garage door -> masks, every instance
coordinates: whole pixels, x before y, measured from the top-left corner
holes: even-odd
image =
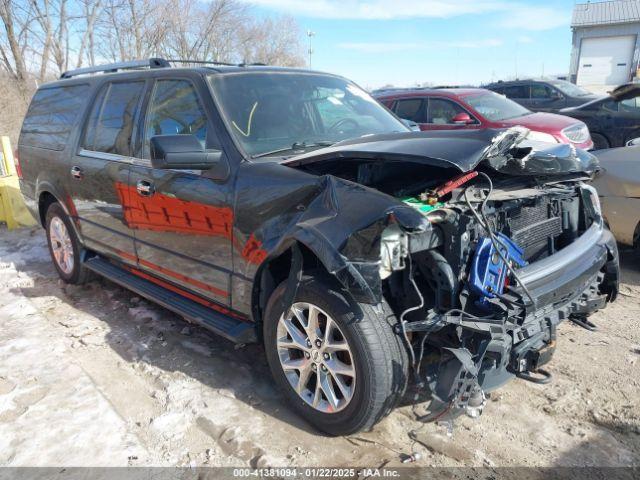
[[[581,43],[580,60],[577,78],[577,85],[618,85],[629,81],[632,60],[636,38],[633,34],[629,36],[623,36],[592,38],[583,39]]]

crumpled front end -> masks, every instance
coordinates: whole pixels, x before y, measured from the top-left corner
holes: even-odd
[[[586,317],[617,297],[619,272],[617,247],[614,238],[604,225],[595,189],[581,181],[570,180],[549,183],[535,188],[494,178],[492,188],[484,188],[491,178],[484,173],[452,191],[449,199],[429,207],[425,215],[439,234],[398,234],[397,228],[389,228],[382,235],[381,268],[384,272],[386,298],[393,306],[400,320],[397,328],[409,348],[417,380],[428,386],[433,398],[431,409],[434,415],[453,415],[466,411],[473,416],[481,411],[486,394],[515,376],[538,383],[547,383],[551,376],[543,367],[551,358],[556,347],[556,329],[563,320],[572,319],[588,328],[594,328]],[[407,252],[406,258],[396,258],[391,252]]]
[[[287,162],[291,166],[326,178],[326,199],[316,207],[324,210],[331,203],[332,221],[318,221],[318,211],[311,216],[308,232],[325,232],[317,238],[346,234],[330,244],[340,245],[332,260],[324,263],[358,301],[368,303],[386,302],[395,313],[397,334],[403,337],[417,384],[427,386],[433,399],[430,419],[465,411],[472,415],[480,414],[487,393],[515,376],[539,383],[548,382],[550,375],[543,369],[555,350],[557,324],[568,318],[592,329],[587,316],[615,299],[618,289],[618,255],[614,239],[603,223],[597,192],[588,183],[600,167],[595,156],[568,145],[529,144],[526,129],[516,128],[501,132],[437,133],[431,136],[397,137],[395,152],[375,151],[372,143],[348,143],[313,157],[308,155]],[[458,144],[462,161],[443,157],[448,145]]]

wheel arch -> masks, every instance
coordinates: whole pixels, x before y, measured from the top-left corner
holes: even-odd
[[[636,226],[634,230],[633,237],[633,247],[637,249],[640,249],[640,221],[639,221]]]
[[[294,240],[266,259],[260,266],[256,274],[252,294],[252,311],[253,317],[257,324],[261,324],[263,316],[267,303],[273,292],[280,284],[288,279],[292,275],[296,275],[293,271],[292,266],[296,249],[299,251],[302,257],[302,267],[303,271],[317,270],[321,269],[325,274],[330,275],[325,266],[311,249],[302,243]]]
[[[296,281],[297,269],[301,268],[303,272],[313,271],[335,282],[337,286],[346,290],[358,302],[374,305],[380,303],[382,295],[376,295],[375,286],[371,287],[357,269],[344,257],[336,252],[332,252],[323,245],[319,249],[317,245],[311,245],[296,238],[292,238],[261,264],[257,272],[253,283],[252,300],[252,315],[257,324],[261,324],[264,310],[271,295],[278,285],[290,278],[292,282]]]
[[[53,194],[46,190],[39,193],[38,199],[38,215],[40,223],[43,228],[46,228],[46,215],[47,211],[51,204],[56,203],[61,203]]]
[[[609,135],[606,134],[601,131],[592,131],[591,134],[592,139],[594,135],[596,135],[602,137],[606,142],[608,146],[607,148],[611,148],[613,144],[612,140]]]
[[[38,219],[42,227],[46,229],[46,214],[51,204],[58,203],[66,214],[71,220],[71,224],[76,235],[81,244],[84,243],[77,224],[77,220],[69,210],[69,205],[60,198],[55,192],[55,188],[48,188],[44,187],[40,189],[37,195],[38,215]]]

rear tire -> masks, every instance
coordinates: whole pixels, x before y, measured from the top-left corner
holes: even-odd
[[[45,225],[48,245],[51,257],[55,268],[61,279],[70,284],[82,284],[89,280],[91,272],[82,265],[81,258],[83,250],[69,217],[58,202],[50,204],[46,212],[46,220]]]
[[[264,316],[264,338],[266,355],[274,379],[294,410],[318,429],[330,435],[346,435],[370,428],[390,412],[402,397],[406,388],[408,373],[407,351],[393,328],[397,318],[383,302],[382,312],[376,312],[372,306],[355,302],[346,292],[323,277],[305,277],[299,286],[292,305],[284,306],[282,302],[286,289],[286,282],[279,285],[269,299]],[[347,373],[335,375],[334,355],[342,355],[339,360],[340,370]],[[335,325],[330,340],[325,340],[329,324]],[[309,318],[317,318],[317,327],[309,327]],[[342,351],[334,352],[333,345],[341,345]],[[298,315],[291,309],[295,304]],[[332,396],[335,404],[329,400]],[[330,394],[325,394],[326,387]]]
[[[606,137],[600,134],[594,133],[590,135],[594,144],[594,150],[597,150],[606,149],[610,148],[610,144]]]

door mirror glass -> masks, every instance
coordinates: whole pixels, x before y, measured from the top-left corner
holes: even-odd
[[[222,160],[222,152],[218,150],[205,150],[201,142],[195,135],[190,134],[178,135],[161,135],[153,136],[150,141],[150,145],[151,161],[153,168],[160,169],[208,170],[219,164]]]
[[[460,125],[465,125],[474,123],[474,121],[467,112],[461,112],[457,114],[452,118],[452,123]]]

